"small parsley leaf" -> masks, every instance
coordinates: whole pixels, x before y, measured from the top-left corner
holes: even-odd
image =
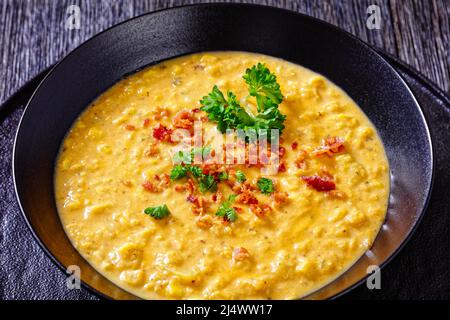
[[[236,175],[236,178],[239,183],[241,183],[245,181],[247,179],[244,173],[240,170],[238,170],[235,175]]]
[[[257,181],[257,185],[260,190],[263,194],[269,194],[273,192],[274,192],[273,180],[266,178],[261,178]]]
[[[187,167],[180,164],[179,164],[174,167],[173,167],[171,171],[170,178],[172,180],[177,180],[186,176],[187,174],[188,169]]]
[[[156,219],[162,219],[166,217],[170,214],[170,212],[166,204],[164,204],[159,206],[153,207],[149,207],[144,210],[144,213]]]
[[[215,180],[213,175],[208,175],[203,175],[199,180],[199,187],[201,192],[204,193],[207,191],[209,191],[213,192],[217,191],[217,183]]]
[[[234,208],[232,207],[231,206],[234,201],[236,197],[234,194],[229,196],[228,200],[223,202],[216,213],[216,216],[224,217],[227,221],[233,222],[237,220],[237,214]]]

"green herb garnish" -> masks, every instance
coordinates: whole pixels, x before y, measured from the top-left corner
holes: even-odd
[[[264,64],[258,63],[257,65],[247,69],[245,74],[243,77],[249,88],[250,95],[255,97],[257,101],[258,112],[262,112],[269,108],[274,107],[276,108],[282,101],[283,97],[280,90],[280,87],[276,80],[276,76],[272,73],[271,74],[269,70]]]
[[[204,193],[207,191],[209,191],[213,192],[217,191],[217,183],[214,178],[214,176],[207,174],[209,175],[202,174],[202,176],[199,180],[199,187],[201,192]]]
[[[263,194],[269,194],[273,192],[274,192],[273,180],[266,178],[261,178],[257,181],[257,185],[260,190]]]
[[[227,172],[220,172],[218,176],[220,181],[223,181],[228,180],[229,177]]]
[[[170,178],[172,180],[177,180],[186,176],[187,174],[188,169],[187,167],[180,164],[179,164],[174,167],[173,167],[171,171]]]
[[[220,132],[225,133],[227,129],[240,129],[247,130],[254,129],[258,134],[261,129],[267,130],[266,138],[270,140],[270,129],[277,129],[281,132],[284,128],[284,123],[286,116],[279,111],[278,106],[281,102],[283,98],[279,85],[276,81],[276,76],[264,65],[260,63],[248,69],[243,77],[249,88],[249,95],[256,97],[258,114],[254,116],[241,106],[232,92],[228,91],[226,98],[217,86],[214,86],[211,92],[200,101],[201,105],[201,110],[205,111],[208,115],[209,120],[217,122],[217,127]]]
[[[241,183],[245,181],[246,179],[246,177],[244,173],[240,170],[238,170],[235,175],[236,175],[236,178],[239,183]]]
[[[228,197],[228,200],[223,202],[216,213],[216,216],[224,217],[228,221],[232,222],[236,221],[237,217],[237,214],[234,208],[231,206],[234,201],[236,197],[237,196],[233,194]]]
[[[195,154],[201,154],[203,158],[210,153],[211,149],[209,146],[201,148],[191,150],[191,152],[187,152],[179,151],[174,157],[174,161],[179,160],[183,160],[181,164],[177,164],[172,168],[170,176],[171,180],[177,180],[186,177],[189,173],[196,180],[199,185],[200,191],[203,193],[207,191],[215,192],[217,189],[217,183],[213,175],[208,174],[204,174],[202,168],[198,166],[189,164],[193,161]]]
[[[164,204],[159,206],[153,207],[149,207],[144,210],[144,213],[156,219],[162,219],[166,217],[170,214],[170,212],[166,204]]]

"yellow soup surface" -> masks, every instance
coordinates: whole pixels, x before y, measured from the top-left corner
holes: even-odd
[[[290,299],[303,297],[339,276],[370,248],[384,220],[389,194],[389,168],[382,143],[372,124],[355,103],[338,87],[322,76],[300,66],[270,56],[241,52],[210,52],[190,55],[163,62],[145,69],[120,81],[94,101],[76,121],[63,142],[55,170],[55,196],[62,223],[74,246],[91,265],[116,284],[139,297],[150,299]],[[242,164],[202,165],[201,169],[210,168],[218,179],[218,172],[227,172],[228,179],[217,183],[217,192],[201,192],[195,179],[190,176],[176,180],[169,179],[173,166],[174,143],[165,136],[161,140],[161,129],[189,126],[193,120],[201,123],[209,150],[217,150],[219,138],[223,136],[204,111],[199,111],[201,99],[216,85],[224,92],[232,91],[246,108],[255,108],[255,98],[249,96],[247,85],[242,77],[246,69],[260,62],[265,64],[276,76],[284,98],[278,109],[286,116],[285,127],[280,138],[280,169],[276,175],[267,176],[273,183],[275,191],[267,195],[259,190],[258,180],[263,175],[260,166]],[[232,222],[215,214],[232,193],[237,197],[230,205],[238,217]],[[163,219],[156,219],[143,211],[147,208],[165,204],[171,213]],[[320,190],[324,181],[335,186]],[[245,182],[238,179],[237,172],[245,174]],[[319,186],[313,183],[316,178],[320,180]]]

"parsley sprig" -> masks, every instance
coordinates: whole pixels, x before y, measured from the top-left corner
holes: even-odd
[[[164,204],[162,205],[153,207],[149,207],[144,210],[144,213],[156,219],[162,219],[166,217],[170,214],[170,212],[166,204]]]
[[[217,212],[216,211],[216,216],[223,217],[227,220],[231,222],[233,222],[237,220],[237,214],[235,210],[232,206],[232,204],[234,201],[236,197],[237,196],[233,194],[228,197],[228,200],[224,201],[220,206]]]
[[[271,179],[265,178],[261,178],[257,180],[257,185],[260,191],[264,194],[269,194],[274,192],[275,191],[274,187],[273,182]]]
[[[287,117],[279,111],[278,106],[282,101],[283,97],[280,90],[280,87],[276,80],[276,76],[263,64],[260,63],[246,70],[243,77],[248,86],[250,95],[256,98],[258,114],[253,115],[240,105],[232,91],[228,91],[226,97],[217,86],[214,86],[211,92],[200,101],[202,110],[208,113],[208,119],[217,123],[217,127],[220,132],[225,133],[227,129],[241,129],[246,130],[253,129],[258,133],[260,129],[268,130],[267,138],[270,138],[270,129],[277,129],[281,132],[284,128],[284,122]]]
[[[171,171],[170,176],[171,180],[177,180],[185,177],[189,174],[198,182],[199,188],[202,193],[209,191],[213,192],[217,191],[217,182],[213,175],[208,174],[204,174],[202,168],[198,167],[200,166],[190,165],[193,161],[194,156],[197,152],[201,153],[203,157],[211,151],[211,147],[205,147],[200,150],[194,150],[194,148],[191,152],[187,152],[179,151],[175,156],[173,160],[181,163],[174,166]]]

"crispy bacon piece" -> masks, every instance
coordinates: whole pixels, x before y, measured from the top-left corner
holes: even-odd
[[[221,203],[223,199],[223,194],[219,191],[218,191],[212,195],[212,199],[214,202]]]
[[[208,229],[212,227],[213,223],[212,217],[209,215],[202,215],[204,216],[199,216],[196,221],[197,226],[203,229]]]
[[[170,185],[170,176],[166,173],[165,173],[160,176],[160,177],[162,185],[167,187],[168,186]]]
[[[149,147],[145,152],[145,154],[147,157],[151,157],[155,156],[159,153],[159,149],[158,149],[156,144],[152,143]]]
[[[296,150],[298,146],[298,143],[297,142],[293,142],[291,146],[292,151],[293,150]]]
[[[153,112],[153,119],[157,121],[163,119],[161,118],[166,118],[170,113],[168,109],[160,106],[157,106]]]
[[[243,191],[237,196],[236,201],[236,202],[244,204],[258,204],[258,201],[253,192],[247,189],[248,190]]]
[[[191,208],[192,212],[196,215],[201,215],[205,213],[208,206],[208,201],[205,197],[201,196],[197,196],[199,197],[193,197],[195,198],[192,202],[192,206]]]
[[[197,201],[197,197],[191,194],[189,194],[186,200],[189,202],[194,203]]]
[[[278,172],[286,172],[287,168],[286,170],[286,165],[284,161],[282,161],[278,166]]]
[[[250,205],[250,209],[257,217],[261,218],[266,217],[264,216],[272,211],[272,209],[269,205],[265,204],[258,205],[256,204],[252,204]]]
[[[280,158],[283,158],[286,152],[286,148],[285,148],[282,146],[280,146],[279,149],[279,153],[278,153]]]
[[[346,194],[344,192],[337,190],[332,190],[328,191],[324,194],[330,198],[335,199],[344,199],[346,198]]]
[[[304,150],[301,150],[297,156],[295,160],[295,163],[298,168],[304,169],[306,167],[306,163],[305,161],[307,154],[308,153]]]
[[[273,201],[273,205],[277,207],[281,206],[289,200],[289,195],[287,194],[289,193],[276,191],[271,196],[271,197]]]
[[[302,179],[311,187],[318,191],[327,191],[334,190],[336,187],[334,182],[332,178],[328,177],[323,177],[316,175],[312,176],[302,176]]]
[[[249,258],[250,258],[250,254],[246,248],[242,247],[238,247],[233,250],[232,258],[235,262],[239,261],[243,261]]]
[[[151,182],[149,181],[147,181],[143,183],[142,186],[146,191],[153,192],[155,193],[159,191],[158,187]]]
[[[153,136],[156,140],[168,142],[172,142],[171,139],[172,130],[167,128],[161,124],[158,125],[158,126],[153,129]]]
[[[312,152],[313,155],[318,156],[325,154],[331,157],[333,154],[338,153],[344,151],[345,147],[343,143],[344,143],[344,139],[343,138],[335,137],[327,137],[329,138],[323,140],[322,145],[314,149]]]
[[[175,185],[174,190],[178,192],[182,192],[186,191],[186,186],[184,185]]]
[[[194,118],[192,112],[186,111],[181,111],[175,115],[173,122],[176,128],[187,129],[192,129],[194,124]]]
[[[129,131],[134,131],[136,129],[135,126],[128,124],[126,126],[125,124],[125,129]]]
[[[233,208],[236,212],[241,213],[243,210],[241,207],[233,206]]]
[[[189,180],[185,183],[184,187],[185,185],[185,190],[186,190],[191,194],[193,194],[195,191],[196,190],[194,181],[191,179],[187,179]]]
[[[150,124],[150,120],[151,119],[148,118],[144,119],[143,123],[143,127],[147,128]]]

